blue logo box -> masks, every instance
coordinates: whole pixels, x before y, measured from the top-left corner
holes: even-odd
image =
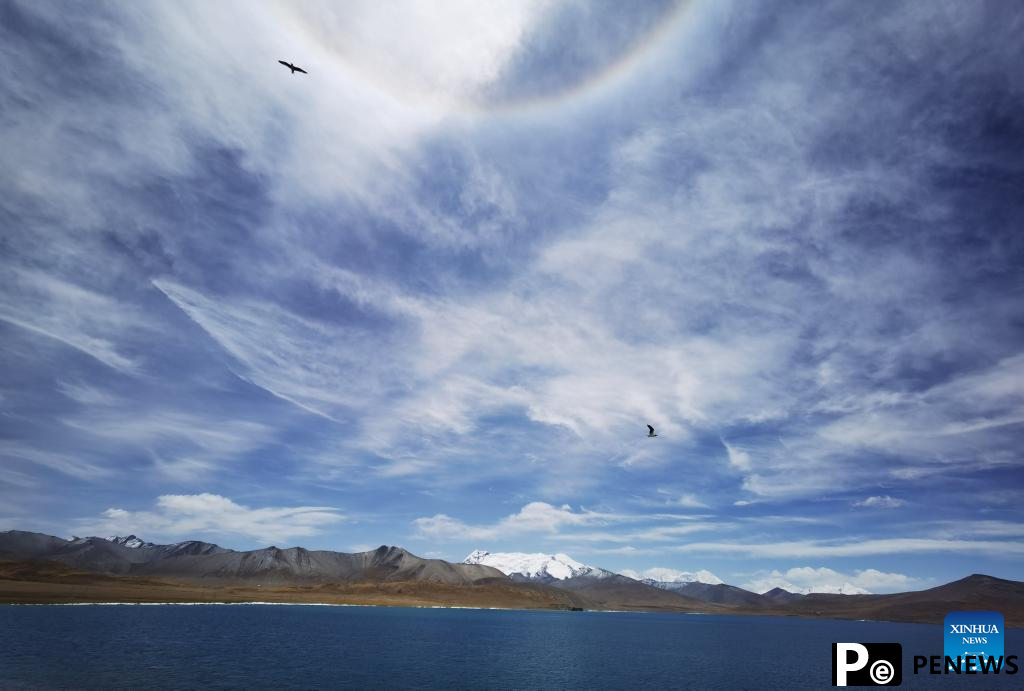
[[[993,664],[1004,655],[1004,617],[997,611],[957,611],[946,614],[944,625],[944,653],[955,665],[958,655],[961,659],[961,671],[973,670],[982,671],[982,664]],[[969,666],[966,660],[967,656],[975,656]],[[995,658],[990,662],[986,662],[989,657]]]

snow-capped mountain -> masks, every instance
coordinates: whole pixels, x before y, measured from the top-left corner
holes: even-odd
[[[102,539],[107,542],[128,548],[139,553],[135,558],[146,559],[151,558],[190,555],[198,555],[222,553],[231,551],[213,544],[193,540],[163,545],[145,541],[134,535],[126,536],[110,536]],[[87,543],[91,540],[97,540],[101,538],[74,538],[80,543]]]
[[[521,553],[493,553],[483,550],[475,550],[464,559],[463,564],[478,564],[492,567],[511,577],[517,576],[529,580],[563,580],[585,576],[601,578],[614,574],[605,570],[578,562],[565,554]]]
[[[709,570],[700,570],[693,572],[664,568],[651,568],[639,573],[631,570],[623,570],[622,574],[641,581],[653,584],[669,584],[702,583],[713,585],[723,584],[724,582]]]
[[[126,536],[108,536],[105,539],[115,544],[119,544],[129,548],[136,549],[144,547],[151,547],[156,546],[152,543],[149,543],[142,540],[134,535],[130,535]]]

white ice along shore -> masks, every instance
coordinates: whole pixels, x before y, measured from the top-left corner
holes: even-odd
[[[508,576],[519,575],[532,580],[541,580],[547,578],[562,580],[583,576],[602,577],[611,574],[605,570],[578,562],[565,554],[523,553],[493,553],[483,550],[474,550],[464,559],[463,563],[489,566],[497,569]]]

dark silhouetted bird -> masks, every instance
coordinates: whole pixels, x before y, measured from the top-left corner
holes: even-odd
[[[292,74],[296,72],[300,72],[304,74],[309,74],[305,70],[290,63],[280,60],[278,62],[283,65],[289,68]]]
[[[654,437],[658,436],[656,433],[654,428],[649,423],[647,426],[649,430],[648,438],[649,437]]]

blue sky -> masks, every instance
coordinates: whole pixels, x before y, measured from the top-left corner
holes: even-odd
[[[1007,3],[913,2],[771,3],[451,2],[99,3],[0,2],[0,190],[0,526],[65,535],[135,533],[155,542],[198,537],[239,549],[275,544],[349,551],[396,543],[422,555],[458,560],[471,550],[560,552],[613,570],[706,569],[739,586],[852,584],[876,592],[926,587],[977,572],[1024,580],[1022,441],[1024,437],[1024,194],[1024,70],[1020,47],[1024,11]],[[292,60],[310,73],[292,76],[276,60]]]

